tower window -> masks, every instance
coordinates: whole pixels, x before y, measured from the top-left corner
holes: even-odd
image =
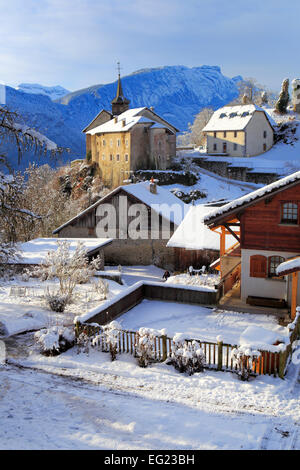
[[[119,161],[120,161],[120,156],[118,153],[116,156],[116,160]]]

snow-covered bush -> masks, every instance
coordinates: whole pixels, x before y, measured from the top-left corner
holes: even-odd
[[[33,274],[40,278],[43,281],[58,278],[60,289],[60,293],[67,296],[69,301],[71,299],[73,291],[76,285],[88,282],[95,273],[99,266],[101,259],[97,257],[89,263],[86,250],[82,242],[78,243],[74,253],[70,251],[70,242],[62,240],[57,240],[57,249],[48,252],[44,262],[39,266],[34,269]]]
[[[73,329],[64,327],[56,326],[51,327],[43,329],[35,333],[35,339],[42,347],[42,354],[49,356],[54,356],[59,354],[65,351],[74,345],[75,338],[75,334]]]
[[[260,357],[260,352],[256,350],[252,350],[252,349],[246,346],[240,346],[240,347],[232,349],[231,354],[231,359],[233,360],[233,364],[237,367],[238,371],[238,375],[241,380],[246,381],[248,380],[253,370],[253,362]]]
[[[111,360],[113,361],[116,359],[118,346],[119,338],[120,336],[121,326],[117,321],[113,321],[108,324],[103,326],[103,333],[102,333],[105,344],[108,346],[109,351],[111,355]]]
[[[156,331],[152,329],[141,327],[138,332],[136,347],[136,355],[138,359],[138,363],[140,367],[147,367],[148,365],[154,357],[154,350]]]
[[[97,279],[99,280],[95,283],[93,283],[93,290],[96,292],[99,299],[99,300],[103,300],[107,299],[107,296],[109,292],[109,284],[101,279]]]
[[[171,360],[171,362],[174,366],[179,372],[186,372],[190,375],[196,372],[202,372],[204,368],[205,362],[205,356],[202,350],[198,341],[186,341],[183,335],[177,332],[173,338]]]
[[[50,290],[46,290],[45,294],[45,298],[47,303],[52,311],[59,312],[64,312],[66,306],[68,302],[68,296],[60,293],[61,292],[52,293],[48,291]]]

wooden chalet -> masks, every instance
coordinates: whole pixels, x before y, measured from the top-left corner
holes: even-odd
[[[235,282],[240,281],[240,298],[249,304],[273,307],[292,307],[292,318],[295,314],[295,305],[300,303],[300,294],[297,280],[298,293],[292,302],[293,294],[296,290],[296,280],[293,286],[289,276],[278,276],[277,267],[285,261],[299,256],[300,252],[300,171],[290,175],[216,209],[204,218],[204,222],[211,230],[220,232],[220,261],[219,265],[225,293],[232,288]],[[228,235],[235,237],[237,245],[229,250],[225,249],[225,240]]]

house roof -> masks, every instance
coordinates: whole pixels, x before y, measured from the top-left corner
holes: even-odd
[[[104,109],[102,109],[95,117],[82,131],[84,133],[86,133],[89,129],[89,127],[93,125],[93,124],[101,115],[102,114],[106,114],[111,117],[109,118],[111,119],[113,118],[113,114],[111,112]]]
[[[275,121],[274,121],[264,109],[254,104],[249,104],[245,105],[226,106],[216,110],[207,124],[203,129],[203,132],[208,131],[229,131],[244,130],[252,118],[255,112],[263,112],[265,115],[269,123],[272,127],[276,125]]]
[[[204,221],[206,225],[211,225],[215,223],[220,219],[229,216],[233,215],[243,207],[253,205],[259,200],[269,196],[271,194],[279,192],[283,190],[287,187],[294,185],[300,182],[300,171],[299,171],[270,184],[256,190],[246,195],[236,199],[220,207],[215,208],[215,209],[204,217]]]
[[[78,242],[82,242],[87,252],[87,255],[91,256],[101,248],[113,242],[113,239],[89,238],[38,238],[22,243],[18,243],[16,246],[18,257],[12,259],[7,262],[7,264],[39,264],[44,261],[48,252],[58,248],[57,241],[66,241],[70,243],[70,252],[75,252]]]
[[[300,256],[298,256],[284,262],[277,266],[276,271],[277,274],[281,276],[289,274],[300,271]]]
[[[157,127],[157,123],[159,128],[165,128],[174,133],[174,127],[163,120],[165,124],[157,121],[156,116],[158,116],[146,107],[142,107],[140,108],[136,108],[130,109],[124,112],[110,120],[105,123],[91,129],[86,132],[87,134],[94,135],[100,133],[125,132],[129,131],[132,127],[138,124],[145,124],[150,126],[148,127]],[[151,119],[143,115],[143,112],[146,110],[151,113],[152,118]]]
[[[204,205],[199,205],[195,206],[191,206],[184,219],[176,230],[167,244],[168,247],[183,248],[190,250],[204,250],[202,249],[216,250],[220,250],[220,238],[219,234],[209,229],[204,223],[203,218],[212,211],[212,208]],[[236,239],[231,235],[226,237],[226,249],[230,248],[236,242]]]
[[[97,207],[100,204],[107,201],[112,196],[122,190],[138,199],[140,202],[145,204],[158,214],[177,225],[180,224],[188,210],[188,205],[172,194],[169,190],[157,185],[157,194],[150,193],[150,185],[148,181],[138,183],[120,186],[115,189],[92,205],[53,231],[53,234],[56,234],[64,228],[76,220]]]

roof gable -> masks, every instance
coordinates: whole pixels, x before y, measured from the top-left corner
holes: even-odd
[[[81,131],[84,133],[98,126],[111,119],[112,119],[113,115],[108,111],[104,109],[97,114],[97,116]]]

